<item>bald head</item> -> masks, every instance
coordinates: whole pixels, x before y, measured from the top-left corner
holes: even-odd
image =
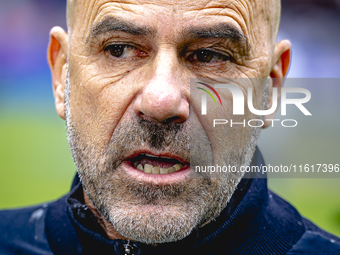
[[[258,0],[253,2],[252,10],[254,17],[258,18],[263,19],[264,23],[269,30],[270,40],[273,42],[275,42],[278,32],[280,22],[281,6],[281,0]],[[71,32],[75,22],[77,19],[77,13],[85,8],[90,8],[93,4],[94,1],[100,2],[107,2],[109,1],[95,0],[90,0],[82,1],[81,6],[78,5],[78,0],[67,0],[67,24],[69,33]],[[234,1],[226,0],[225,2],[229,2],[230,5],[234,4],[238,0]],[[177,2],[173,3],[178,5],[181,3]],[[142,5],[139,0],[137,4]],[[81,23],[85,20],[80,19]],[[259,27],[258,29],[263,29],[263,27]],[[160,3],[163,1],[159,1],[155,1]],[[213,1],[207,1],[210,2],[215,2]]]

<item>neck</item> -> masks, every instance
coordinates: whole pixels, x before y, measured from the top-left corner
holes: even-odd
[[[97,220],[109,238],[110,239],[116,239],[127,240],[134,241],[121,235],[114,227],[97,209],[91,201],[86,192],[84,188],[83,189],[83,190],[85,205],[90,209],[93,214],[97,219]]]

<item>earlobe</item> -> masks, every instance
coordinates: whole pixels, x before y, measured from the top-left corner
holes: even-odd
[[[50,39],[47,54],[47,58],[49,66],[51,71],[52,78],[53,94],[54,92],[56,110],[59,116],[63,119],[65,119],[64,91],[65,86],[66,74],[67,48],[68,50],[68,35],[62,28],[58,27],[54,27],[50,32]]]
[[[269,86],[269,93],[268,97],[267,110],[272,106],[273,100],[277,100],[278,106],[280,101],[281,89],[284,83],[284,79],[288,72],[290,63],[291,47],[291,43],[287,40],[283,40],[276,44],[273,56],[272,67],[270,72],[270,76],[271,80]],[[263,129],[269,126],[271,122],[266,120],[274,119],[275,115],[275,111],[272,115],[265,116],[264,123]],[[278,95],[277,99],[272,99],[273,93],[273,88],[277,88]]]

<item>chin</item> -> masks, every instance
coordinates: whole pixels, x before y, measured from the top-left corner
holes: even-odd
[[[197,211],[192,211],[193,208],[184,206],[164,205],[133,205],[128,207],[124,206],[119,208],[113,208],[110,214],[110,221],[118,232],[123,236],[132,240],[147,244],[153,244],[173,242],[183,239],[187,236],[196,228],[200,221],[199,212]]]

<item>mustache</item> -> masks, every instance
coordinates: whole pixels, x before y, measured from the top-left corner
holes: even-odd
[[[190,162],[190,119],[182,123],[171,123],[159,124],[149,120],[140,117],[136,115],[132,115],[131,118],[126,118],[126,120],[120,122],[115,129],[110,140],[108,148],[105,153],[110,160],[106,161],[111,163],[114,168],[118,167],[131,152],[146,149],[148,149],[156,153],[161,153],[165,152],[174,154],[180,156],[185,162]]]
[[[82,166],[86,162],[91,162],[91,169],[100,169],[108,174],[118,168],[133,152],[146,150],[151,151],[157,154],[168,153],[176,155],[192,166],[199,165],[197,166],[210,165],[214,162],[209,140],[205,132],[194,115],[190,115],[188,119],[182,123],[171,123],[159,124],[149,120],[141,118],[134,113],[121,119],[112,134],[108,145],[100,149],[95,146],[96,142],[90,141],[86,139],[86,135],[81,133],[68,114],[66,117],[68,137],[71,152],[77,166]],[[198,175],[205,175],[202,172]],[[81,168],[77,167],[79,172]]]

